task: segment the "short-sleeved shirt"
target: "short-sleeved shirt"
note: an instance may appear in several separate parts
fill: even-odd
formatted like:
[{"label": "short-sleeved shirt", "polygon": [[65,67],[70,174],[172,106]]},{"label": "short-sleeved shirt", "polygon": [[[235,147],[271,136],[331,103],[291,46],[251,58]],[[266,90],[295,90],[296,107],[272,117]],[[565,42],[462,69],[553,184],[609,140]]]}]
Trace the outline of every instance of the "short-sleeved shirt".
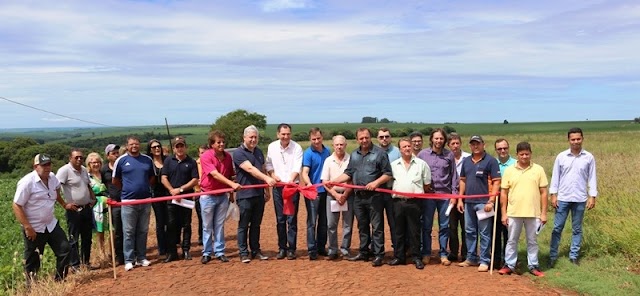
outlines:
[{"label": "short-sleeved shirt", "polygon": [[[419,158],[412,156],[408,168],[406,167],[403,159],[401,158],[391,162],[391,166],[394,180],[393,187],[393,191],[412,193],[424,193],[424,185],[431,183],[431,170],[426,162]],[[407,197],[400,194],[393,194],[393,198],[402,198]]]},{"label": "short-sleeved shirt", "polygon": [[105,163],[100,170],[103,183],[107,186],[108,194],[109,198],[116,201],[121,201],[121,189],[117,186],[114,185],[112,181],[113,171],[109,166],[109,163]]},{"label": "short-sleeved shirt", "polygon": [[[350,161],[350,155],[345,153],[343,157],[342,161],[338,160],[335,153],[326,159],[323,165],[321,175],[321,181],[329,181],[341,175],[344,171],[348,165]],[[341,192],[346,189],[343,187],[335,186],[334,190]]]},{"label": "short-sleeved shirt", "polygon": [[[494,179],[500,179],[500,171],[497,160],[485,152],[482,159],[475,164],[473,160],[473,156],[466,157],[463,161],[461,172],[461,178],[465,178],[465,195],[474,195],[489,194],[489,178]],[[465,199],[465,202],[474,204],[481,203],[487,203],[490,199],[488,198],[471,198]]]},{"label": "short-sleeved shirt", "polygon": [[507,208],[507,215],[510,217],[519,217],[524,218],[539,217],[541,210],[541,201],[540,188],[546,187],[548,183],[543,167],[537,164],[532,163],[528,168],[520,168],[516,165],[506,168],[505,173],[501,179],[501,188],[509,190]]},{"label": "short-sleeved shirt", "polygon": [[228,152],[224,151],[224,157],[222,161],[216,156],[216,152],[212,149],[209,149],[200,156],[200,162],[202,170],[200,181],[200,185],[203,191],[209,191],[228,188],[228,185],[217,180],[210,173],[216,171],[228,179],[230,179],[235,175],[235,171],[233,167],[233,161],[231,156]]},{"label": "short-sleeved shirt", "polygon": [[91,201],[91,198],[89,186],[90,182],[88,172],[84,166],[81,166],[79,170],[77,170],[71,165],[68,163],[59,168],[56,177],[62,185],[64,200],[68,203],[73,203],[80,206],[88,205]]},{"label": "short-sleeved shirt", "polygon": [[48,188],[43,182],[35,170],[26,175],[18,181],[16,190],[13,201],[16,204],[22,206],[23,210],[28,221],[36,233],[43,233],[47,230],[52,232],[58,221],[54,214],[54,208],[57,198],[57,189],[59,189],[61,184],[53,173],[49,173],[48,184]]},{"label": "short-sleeved shirt", "polygon": [[419,152],[417,156],[420,159],[425,161],[431,169],[432,188],[434,192],[438,193],[457,194],[459,183],[459,178],[456,170],[455,157],[453,153],[446,149],[442,149],[442,153],[438,154],[431,148],[427,148]]},{"label": "short-sleeved shirt", "polygon": [[[309,177],[312,184],[317,184],[321,182],[321,178],[323,165],[325,161],[331,154],[330,150],[323,145],[321,151],[316,150],[311,147],[308,148],[304,151],[303,156],[302,167],[309,167]],[[322,186],[317,188],[317,192],[326,192],[326,189]]]},{"label": "short-sleeved shirt", "polygon": [[[246,161],[248,161],[257,169],[262,171],[265,160],[264,155],[260,148],[255,147],[252,153],[243,143],[237,149],[233,151],[233,161],[236,172],[236,181],[241,185],[253,185],[264,184],[263,181],[256,178],[252,175],[241,168],[240,165]],[[236,199],[244,199],[264,195],[264,188],[255,188],[253,189],[247,189],[239,190],[236,194]]]},{"label": "short-sleeved shirt", "polygon": [[517,160],[512,157],[508,157],[510,158],[505,162],[504,163],[500,162],[499,158],[495,158],[498,162],[500,168],[500,172],[501,176],[503,176],[506,168],[512,166],[516,164]]},{"label": "short-sleeved shirt", "polygon": [[149,180],[155,174],[153,160],[148,155],[140,154],[135,157],[128,154],[120,156],[115,162],[112,178],[119,178],[122,183],[121,200],[141,199],[148,198],[152,196]]},{"label": "short-sleeved shirt", "polygon": [[351,177],[353,184],[363,186],[374,181],[383,175],[387,175],[392,176],[392,172],[387,153],[379,147],[371,145],[369,151],[363,155],[360,147],[351,153],[351,158],[348,166],[344,173]]},{"label": "short-sleeved shirt", "polygon": [[[175,155],[170,156],[165,159],[161,173],[163,176],[167,176],[169,182],[173,188],[177,188],[188,183],[193,179],[198,179],[198,173],[197,164],[194,159],[187,155],[183,160],[179,160]],[[184,193],[194,193],[194,188],[184,189]]]},{"label": "short-sleeved shirt", "polygon": [[401,156],[399,149],[395,146],[391,145],[389,145],[387,150],[383,149],[385,148],[379,147],[386,152],[389,158],[389,161],[392,162],[400,158]]}]

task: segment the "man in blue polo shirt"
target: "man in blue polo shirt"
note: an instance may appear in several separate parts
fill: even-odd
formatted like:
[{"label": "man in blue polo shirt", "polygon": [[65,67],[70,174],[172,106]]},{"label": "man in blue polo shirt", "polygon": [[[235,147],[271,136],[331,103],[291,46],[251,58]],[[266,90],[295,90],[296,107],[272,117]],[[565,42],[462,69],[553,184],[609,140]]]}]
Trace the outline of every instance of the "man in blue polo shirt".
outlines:
[{"label": "man in blue polo shirt", "polygon": [[[326,246],[327,240],[327,220],[326,205],[327,193],[325,187],[321,186],[317,188],[318,195],[315,200],[305,199],[305,203],[307,210],[307,240],[309,259],[316,260],[318,255],[327,256]],[[302,180],[308,185],[321,183],[321,175],[324,162],[332,153],[323,144],[323,134],[319,128],[310,128],[309,135],[311,146],[304,151],[302,165]]]},{"label": "man in blue polo shirt", "polygon": [[[128,152],[117,159],[114,166],[112,178],[113,184],[122,188],[121,197],[122,201],[144,199],[151,197],[151,185],[155,183],[155,175],[152,159],[148,156],[140,153],[140,142],[138,138],[134,136],[130,136],[127,140],[127,146]],[[125,262],[125,271],[132,270],[135,265],[147,267],[152,263],[146,259],[146,250],[150,211],[150,204],[142,204],[138,205],[122,205],[121,210],[123,229],[123,250]]]},{"label": "man in blue polo shirt", "polygon": [[[493,217],[487,218],[481,220],[478,218],[477,211],[491,212],[495,211],[494,204],[500,185],[500,170],[497,161],[491,156],[485,152],[485,144],[481,136],[476,135],[471,137],[469,141],[472,155],[463,160],[460,178],[459,191],[461,195],[491,195],[488,197],[459,199],[457,207],[459,211],[464,213],[467,251],[466,260],[457,265],[461,267],[478,266],[478,271],[485,272],[489,270],[491,247],[492,227]],[[478,256],[477,248],[478,232],[480,235],[480,256]],[[491,192],[489,186],[489,178],[491,178],[492,184]]]},{"label": "man in blue polo shirt", "polygon": [[[256,258],[267,261],[268,257],[262,254],[260,247],[260,230],[265,204],[271,197],[268,190],[261,188],[239,190],[236,194],[237,204],[240,210],[240,218],[237,231],[237,239],[241,262],[246,263],[250,263],[249,248],[250,248],[252,258]],[[257,147],[259,138],[259,133],[256,127],[252,125],[244,129],[243,142],[233,153],[232,157],[236,173],[236,182],[242,186],[249,185],[257,185],[266,183],[271,187],[276,185],[276,181],[266,174],[265,165],[265,158],[261,149]],[[249,246],[247,246],[247,236],[249,241]]]},{"label": "man in blue polo shirt", "polygon": [[[502,215],[499,206],[496,211],[496,218],[499,223],[496,223],[496,238],[493,246],[494,254],[494,269],[499,269],[504,266],[506,245],[509,237],[507,227],[503,225],[500,221],[502,221]],[[499,138],[495,141],[494,145],[500,170],[500,175],[503,176],[506,168],[515,165],[517,160],[509,155],[509,142],[504,138]]]}]

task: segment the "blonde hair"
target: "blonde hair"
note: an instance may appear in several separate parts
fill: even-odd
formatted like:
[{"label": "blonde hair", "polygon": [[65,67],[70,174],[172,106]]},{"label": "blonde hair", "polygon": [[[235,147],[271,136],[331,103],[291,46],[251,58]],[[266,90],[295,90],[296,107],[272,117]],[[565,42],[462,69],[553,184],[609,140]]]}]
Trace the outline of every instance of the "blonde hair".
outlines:
[{"label": "blonde hair", "polygon": [[99,153],[93,152],[86,157],[85,164],[85,165],[90,171],[90,167],[89,163],[94,159],[96,159],[102,164],[104,163],[102,158],[101,157]]}]

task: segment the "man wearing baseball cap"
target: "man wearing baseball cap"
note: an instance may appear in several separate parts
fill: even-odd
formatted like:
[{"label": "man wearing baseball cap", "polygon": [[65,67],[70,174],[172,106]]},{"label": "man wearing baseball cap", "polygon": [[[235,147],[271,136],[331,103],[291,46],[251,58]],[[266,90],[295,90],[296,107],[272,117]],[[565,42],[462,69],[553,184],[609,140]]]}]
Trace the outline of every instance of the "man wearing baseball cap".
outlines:
[{"label": "man wearing baseball cap", "polygon": [[[100,171],[103,183],[107,186],[108,193],[108,197],[112,200],[119,202],[121,201],[121,189],[113,184],[112,177],[116,159],[120,156],[119,150],[121,146],[114,144],[110,144],[105,147],[105,158],[109,161],[104,163]],[[116,261],[118,265],[124,265],[123,242],[123,231],[122,222],[121,207],[112,207],[112,222],[114,229],[114,244]]]},{"label": "man wearing baseball cap", "polygon": [[[489,197],[479,198],[458,199],[457,206],[459,211],[464,213],[466,237],[467,253],[466,260],[457,265],[461,267],[478,266],[478,272],[487,272],[490,264],[491,242],[493,217],[479,220],[477,215],[477,211],[491,212],[495,210],[494,205],[496,197],[500,189],[500,169],[497,161],[490,155],[485,152],[485,143],[481,136],[475,135],[470,138],[469,145],[473,154],[463,160],[460,177],[459,191],[461,195],[490,195]],[[479,257],[477,250],[478,232],[480,235],[480,252]],[[489,188],[489,177],[492,181],[492,188]]]},{"label": "man wearing baseball cap", "polygon": [[60,226],[54,214],[54,206],[56,201],[64,208],[68,210],[76,210],[75,205],[66,203],[60,193],[61,184],[51,170],[52,165],[50,156],[43,154],[37,154],[34,159],[33,166],[34,170],[19,180],[17,186],[12,206],[15,215],[22,228],[25,244],[24,259],[26,279],[28,287],[34,281],[40,267],[40,255],[46,244],[50,246],[56,257],[56,269],[55,280],[59,281],[65,278],[70,258],[69,254],[71,249],[67,236]]}]

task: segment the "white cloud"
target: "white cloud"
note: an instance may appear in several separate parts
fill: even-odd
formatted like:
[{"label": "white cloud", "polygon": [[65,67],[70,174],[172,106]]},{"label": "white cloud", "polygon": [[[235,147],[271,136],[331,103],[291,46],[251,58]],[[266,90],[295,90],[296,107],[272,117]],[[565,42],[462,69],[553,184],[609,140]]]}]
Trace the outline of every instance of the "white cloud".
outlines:
[{"label": "white cloud", "polygon": [[286,10],[306,9],[311,8],[314,6],[312,1],[304,0],[266,0],[261,3],[262,10],[266,12],[276,12]]}]

